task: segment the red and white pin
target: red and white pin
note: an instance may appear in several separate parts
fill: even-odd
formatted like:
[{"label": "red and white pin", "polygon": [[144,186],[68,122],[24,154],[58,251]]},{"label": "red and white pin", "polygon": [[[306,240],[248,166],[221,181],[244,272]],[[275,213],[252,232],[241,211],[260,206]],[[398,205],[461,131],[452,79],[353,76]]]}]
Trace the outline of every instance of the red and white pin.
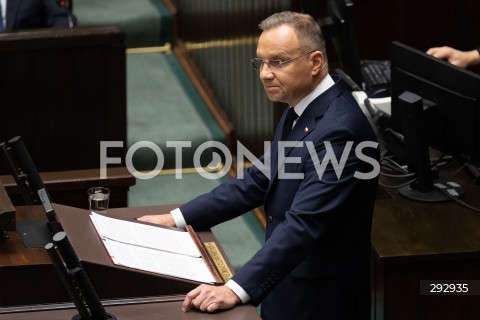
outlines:
[{"label": "red and white pin", "polygon": [[309,128],[307,127],[305,127],[304,130],[305,133],[309,131]]}]

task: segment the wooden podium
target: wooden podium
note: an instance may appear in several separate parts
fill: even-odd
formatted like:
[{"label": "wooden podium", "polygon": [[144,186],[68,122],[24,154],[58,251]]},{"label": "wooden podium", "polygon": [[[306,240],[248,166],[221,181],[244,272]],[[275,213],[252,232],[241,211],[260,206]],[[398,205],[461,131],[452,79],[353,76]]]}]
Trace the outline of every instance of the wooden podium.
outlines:
[{"label": "wooden podium", "polygon": [[[54,205],[58,218],[64,230],[67,234],[84,268],[100,297],[106,299],[175,294],[186,293],[196,287],[199,283],[192,281],[151,273],[115,265],[109,256],[90,220],[88,210],[61,205]],[[169,208],[153,206],[155,207],[109,209],[108,214],[119,218],[134,219],[145,214],[168,212]],[[212,232],[199,232],[200,239],[205,242],[214,240]]]},{"label": "wooden podium", "polygon": [[[52,28],[4,33],[0,33],[0,68],[2,72],[0,79],[0,95],[2,99],[2,117],[0,117],[0,142],[5,142],[16,136],[21,136],[39,172],[65,171],[98,168],[100,164],[100,141],[127,141],[126,75],[125,34],[118,26],[93,26],[70,28]],[[127,146],[110,149],[108,156],[125,158]],[[0,174],[9,174],[9,169],[0,161]]]},{"label": "wooden podium", "polygon": [[[175,306],[176,312],[180,315],[181,301],[186,293],[197,286],[198,282],[166,276],[114,265],[109,256],[90,220],[88,210],[81,209],[63,205],[53,204],[61,225],[68,236],[88,276],[102,301],[116,299],[134,299],[129,305],[133,310],[138,303],[134,300],[141,297],[157,297],[155,302],[149,302],[148,306],[156,305],[159,309]],[[0,320],[3,312],[7,312],[15,306],[59,303],[63,304],[70,300],[44,248],[25,248],[18,234],[11,232],[10,237],[0,242],[0,275],[2,291],[0,289]],[[109,209],[107,214],[124,219],[132,219],[147,214],[164,213],[176,207],[174,204],[167,206],[159,206]],[[225,272],[232,274],[232,269],[221,248],[210,230],[197,232],[200,241],[204,243],[214,243],[223,262],[228,270],[220,270],[221,276],[229,276]],[[24,206],[17,208],[17,221],[28,220],[44,220],[43,206]],[[56,311],[65,319],[65,314],[74,314],[75,310]],[[254,313],[247,319],[255,319],[252,315],[258,315],[252,305],[248,307]],[[55,315],[49,315],[44,318],[55,319]],[[176,296],[175,300],[170,298],[161,299],[159,298]],[[43,315],[38,312],[38,319],[42,319]],[[144,318],[142,312],[142,319],[150,319],[146,314]],[[237,309],[241,311],[247,306]]]},{"label": "wooden podium", "polygon": [[[85,192],[88,187],[97,185],[109,187],[112,191],[110,207],[127,207],[127,189],[135,183],[135,179],[125,168],[118,165],[109,166],[108,180],[99,179],[98,169],[100,165],[101,141],[116,141],[124,143],[123,147],[109,148],[108,157],[124,159],[126,154],[127,126],[125,34],[118,26],[91,26],[70,28],[49,28],[0,33],[0,93],[2,104],[2,115],[0,119],[0,142],[6,142],[15,137],[20,136],[55,202],[80,207],[87,207]],[[14,205],[25,204],[4,160],[0,155],[0,177]]]}]

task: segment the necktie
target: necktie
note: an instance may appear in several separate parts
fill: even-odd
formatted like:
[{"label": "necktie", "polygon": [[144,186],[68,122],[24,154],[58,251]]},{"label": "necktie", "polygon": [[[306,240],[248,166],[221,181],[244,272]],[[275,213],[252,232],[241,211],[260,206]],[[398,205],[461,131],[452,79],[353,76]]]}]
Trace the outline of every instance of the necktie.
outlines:
[{"label": "necktie", "polygon": [[284,141],[292,129],[294,121],[298,118],[298,116],[292,107],[289,107],[289,108],[286,115],[284,124],[281,139],[279,140]]},{"label": "necktie", "polygon": [[4,32],[3,17],[1,1],[0,3],[0,32]]}]

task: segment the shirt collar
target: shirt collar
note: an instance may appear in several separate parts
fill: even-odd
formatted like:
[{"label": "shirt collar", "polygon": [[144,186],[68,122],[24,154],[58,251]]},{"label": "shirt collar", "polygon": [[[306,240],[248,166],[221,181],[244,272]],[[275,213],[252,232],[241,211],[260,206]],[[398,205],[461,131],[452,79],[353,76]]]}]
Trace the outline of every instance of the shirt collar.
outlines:
[{"label": "shirt collar", "polygon": [[334,80],[332,78],[328,73],[323,80],[316,86],[314,90],[302,99],[300,101],[294,108],[295,111],[299,117],[300,117],[309,104],[316,98],[335,84]]}]

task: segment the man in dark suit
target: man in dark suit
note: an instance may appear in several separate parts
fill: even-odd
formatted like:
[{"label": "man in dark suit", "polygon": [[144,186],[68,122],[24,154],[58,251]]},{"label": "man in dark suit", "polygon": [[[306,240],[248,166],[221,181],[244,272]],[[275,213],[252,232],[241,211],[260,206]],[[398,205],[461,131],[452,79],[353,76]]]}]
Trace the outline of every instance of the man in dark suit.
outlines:
[{"label": "man in dark suit", "polygon": [[[271,164],[269,172],[256,165],[246,170],[243,177],[226,182],[212,191],[193,200],[168,214],[139,217],[139,220],[173,226],[181,226],[187,223],[196,228],[208,228],[260,206],[264,205],[267,224],[265,245],[223,286],[202,285],[188,293],[183,304],[183,312],[193,308],[211,312],[218,309],[226,309],[248,301],[261,305],[263,320],[313,320],[370,320],[370,282],[369,278],[371,222],[379,169],[376,138],[369,123],[356,102],[339,77],[329,75],[324,41],[318,24],[308,15],[289,12],[282,12],[271,16],[260,24],[261,33],[253,65],[260,73],[260,79],[270,100],[285,102],[290,106],[281,119],[269,152],[259,160]],[[293,114],[293,122],[286,125],[289,114]]]},{"label": "man in dark suit", "polygon": [[72,27],[76,25],[76,20],[73,15],[69,17],[69,11],[65,4],[65,1],[51,0],[5,0],[6,7],[2,6],[4,21],[4,32],[52,27]]}]

